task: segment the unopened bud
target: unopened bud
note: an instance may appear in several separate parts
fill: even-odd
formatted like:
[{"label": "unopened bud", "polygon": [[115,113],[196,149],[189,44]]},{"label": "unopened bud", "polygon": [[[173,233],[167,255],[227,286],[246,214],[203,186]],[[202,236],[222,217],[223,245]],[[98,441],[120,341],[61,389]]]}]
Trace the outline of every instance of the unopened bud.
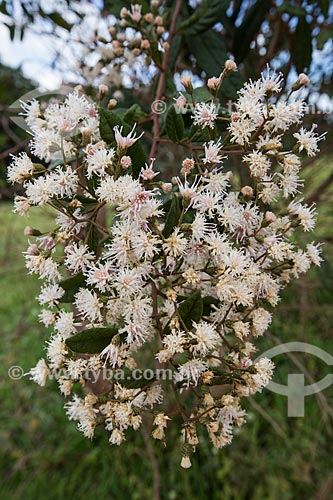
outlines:
[{"label": "unopened bud", "polygon": [[190,75],[185,75],[181,78],[180,82],[184,87],[189,94],[192,94],[193,92],[193,90],[192,79]]},{"label": "unopened bud", "polygon": [[276,221],[276,217],[274,213],[270,211],[267,211],[265,214],[265,221],[269,223],[275,222]]},{"label": "unopened bud", "polygon": [[214,77],[210,78],[209,77],[207,84],[208,88],[212,91],[216,91],[217,90],[219,86],[221,81],[220,78]]},{"label": "unopened bud", "polygon": [[109,90],[108,86],[104,84],[100,84],[102,85],[99,85],[99,94],[100,96],[104,96]]},{"label": "unopened bud", "polygon": [[142,40],[141,44],[141,48],[144,50],[148,50],[150,47],[150,42],[146,39],[144,40]]},{"label": "unopened bud", "polygon": [[302,73],[301,72],[298,76],[298,78],[294,85],[293,84],[292,89],[293,91],[297,90],[303,86],[307,86],[310,84],[310,80],[308,76],[306,74]]},{"label": "unopened bud", "polygon": [[233,60],[229,59],[225,61],[224,69],[228,72],[232,72],[237,70],[237,66],[235,62]]},{"label": "unopened bud", "polygon": [[163,20],[161,16],[156,16],[154,23],[157,26],[162,26],[163,24]]},{"label": "unopened bud", "polygon": [[26,226],[24,229],[24,236],[40,236],[42,233],[37,229],[35,229],[30,226]]},{"label": "unopened bud", "polygon": [[128,156],[122,156],[120,163],[123,169],[127,169],[132,165],[132,161],[130,157]]},{"label": "unopened bud", "polygon": [[154,17],[152,13],[149,13],[145,14],[144,18],[147,23],[152,23],[154,19]]},{"label": "unopened bud", "polygon": [[108,106],[107,106],[109,110],[110,110],[114,109],[117,105],[117,100],[115,99],[110,99],[108,103]]},{"label": "unopened bud", "polygon": [[187,158],[183,160],[182,165],[181,173],[185,175],[186,174],[190,173],[192,169],[193,169],[195,165],[195,161],[191,158]]},{"label": "unopened bud", "polygon": [[162,191],[166,194],[171,192],[172,190],[172,184],[170,183],[162,183],[161,187]]},{"label": "unopened bud", "polygon": [[187,469],[191,467],[191,461],[189,455],[183,455],[180,465],[182,466],[180,467]]},{"label": "unopened bud", "polygon": [[253,194],[253,188],[250,186],[245,186],[241,189],[241,193],[242,193],[244,197],[251,198],[252,198]]}]

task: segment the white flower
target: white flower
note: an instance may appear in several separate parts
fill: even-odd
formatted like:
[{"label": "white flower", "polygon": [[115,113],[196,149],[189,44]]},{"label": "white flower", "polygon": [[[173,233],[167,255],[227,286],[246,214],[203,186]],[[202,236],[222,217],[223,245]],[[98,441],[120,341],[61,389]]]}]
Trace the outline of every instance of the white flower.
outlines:
[{"label": "white flower", "polygon": [[71,197],[77,191],[78,183],[78,178],[77,173],[68,166],[64,171],[61,167],[57,167],[54,172],[50,175],[54,188],[54,195],[62,197]]},{"label": "white flower", "polygon": [[47,353],[47,357],[50,363],[51,369],[57,369],[61,367],[65,361],[68,353],[64,339],[59,335],[53,335],[47,343],[47,347],[46,351]]},{"label": "white flower", "polygon": [[275,93],[279,93],[281,90],[281,85],[283,81],[283,77],[282,73],[276,73],[274,69],[273,72],[270,67],[267,65],[267,67],[266,72],[261,74],[262,90],[264,94],[275,92]]},{"label": "white flower", "polygon": [[100,176],[104,175],[107,168],[111,166],[113,161],[115,152],[113,148],[108,150],[104,147],[92,147],[86,156],[87,168],[87,175],[88,179],[92,177],[93,174]]},{"label": "white flower", "polygon": [[264,309],[260,307],[256,309],[251,313],[251,318],[254,331],[254,335],[257,336],[263,335],[263,334],[267,329],[272,320],[272,317],[270,313]]},{"label": "white flower", "polygon": [[16,196],[14,199],[14,208],[12,212],[17,213],[21,216],[23,216],[27,215],[27,214],[30,209],[32,204],[31,203],[26,197],[22,196]]},{"label": "white flower", "polygon": [[56,314],[53,312],[49,310],[45,309],[43,309],[39,315],[38,317],[41,323],[42,323],[47,327],[53,325],[56,319]]},{"label": "white flower", "polygon": [[102,320],[102,316],[101,311],[103,304],[99,300],[95,292],[92,292],[88,289],[80,288],[79,292],[75,293],[75,301],[74,303],[83,317],[93,322],[98,322]]},{"label": "white flower", "polygon": [[68,245],[65,249],[66,257],[64,262],[67,268],[75,273],[80,271],[84,271],[91,262],[95,257],[93,253],[89,251],[88,245],[81,243],[73,243],[72,245]]},{"label": "white flower", "polygon": [[228,128],[231,135],[230,142],[235,142],[240,145],[244,145],[249,142],[250,138],[252,134],[256,128],[256,124],[249,118],[243,118],[242,120],[231,122]]},{"label": "white flower", "polygon": [[314,132],[316,125],[314,124],[310,130],[306,130],[302,126],[299,131],[292,135],[297,139],[298,148],[300,152],[305,150],[309,157],[315,156],[315,155],[319,150],[318,146],[318,142],[324,139],[326,134],[321,134],[320,136]]},{"label": "white flower", "polygon": [[109,440],[110,443],[114,445],[118,445],[118,446],[125,440],[125,436],[123,432],[118,429],[114,429],[111,434]]},{"label": "white flower", "polygon": [[84,272],[85,276],[88,277],[86,281],[87,285],[91,285],[98,289],[100,292],[104,292],[110,289],[110,285],[113,272],[114,274],[114,267],[110,261],[104,263],[98,262],[95,264],[90,264]]},{"label": "white flower", "polygon": [[119,270],[118,274],[114,276],[113,284],[118,292],[121,296],[132,295],[136,293],[141,289],[142,285],[142,276],[140,272],[136,269],[131,269],[126,267]]},{"label": "white flower", "polygon": [[316,246],[312,243],[307,245],[307,255],[311,261],[311,262],[317,266],[321,266],[320,265],[323,260],[320,256],[322,250],[319,242]]},{"label": "white flower", "polygon": [[169,255],[175,258],[180,256],[184,254],[186,250],[187,245],[187,241],[185,237],[180,233],[180,229],[177,227],[169,237],[165,239],[163,244],[163,248],[167,255]]},{"label": "white flower", "polygon": [[44,177],[40,177],[31,182],[26,183],[26,194],[28,199],[31,204],[38,205],[42,205],[48,202],[51,198],[57,194],[57,186],[54,180],[51,175]]},{"label": "white flower", "polygon": [[31,369],[28,373],[31,376],[28,378],[36,383],[41,386],[45,386],[45,383],[47,379],[50,374],[50,371],[44,359],[40,359],[35,367]]},{"label": "white flower", "polygon": [[205,150],[205,156],[203,160],[204,165],[205,164],[209,163],[216,164],[221,163],[223,157],[219,154],[222,148],[221,140],[220,138],[217,142],[211,141],[207,144],[208,143],[204,144]]},{"label": "white flower", "polygon": [[184,382],[187,387],[191,385],[197,385],[201,376],[208,368],[207,362],[200,359],[192,359],[179,367],[175,379],[180,382]]},{"label": "white flower", "polygon": [[199,125],[203,127],[203,128],[208,127],[213,129],[215,125],[215,121],[217,117],[217,109],[214,103],[212,102],[208,104],[201,102],[203,103],[197,103],[194,109],[192,117],[194,120],[194,125]]},{"label": "white flower", "polygon": [[38,300],[41,305],[46,304],[48,304],[52,306],[58,304],[60,298],[65,294],[64,290],[57,284],[52,285],[44,286],[41,290],[41,292],[38,297]]},{"label": "white flower", "polygon": [[33,171],[34,166],[31,160],[26,153],[21,153],[16,157],[12,155],[13,161],[8,168],[8,172],[7,177],[9,182],[14,183],[21,183],[30,177]]},{"label": "white flower", "polygon": [[128,149],[130,147],[138,140],[143,136],[143,132],[138,136],[135,135],[135,129],[136,125],[134,125],[130,133],[126,136],[122,136],[123,127],[116,126],[114,129],[115,139],[119,150],[124,151]]},{"label": "white flower", "polygon": [[61,310],[58,315],[56,319],[54,324],[54,328],[56,332],[63,336],[63,338],[66,338],[75,333],[76,333],[76,330],[74,320],[74,316],[73,312],[67,312],[63,310]]},{"label": "white flower", "polygon": [[266,176],[271,165],[269,158],[261,152],[255,151],[243,157],[243,160],[248,163],[249,168],[251,175],[255,177],[262,178]]},{"label": "white flower", "polygon": [[193,322],[194,332],[189,333],[190,337],[195,343],[190,346],[190,351],[194,353],[194,355],[206,356],[210,352],[214,350],[218,343],[220,339],[214,327],[205,321],[201,321],[202,322],[198,323]]},{"label": "white flower", "polygon": [[87,366],[87,362],[85,359],[79,358],[77,359],[70,359],[66,361],[66,372],[70,379],[75,380],[79,380],[83,375],[86,370]]},{"label": "white flower", "polygon": [[310,231],[314,229],[316,221],[316,210],[314,204],[309,207],[306,204],[302,206],[302,200],[295,202],[291,202],[288,206],[288,211],[292,214],[298,217],[300,223],[304,229],[304,231]]}]

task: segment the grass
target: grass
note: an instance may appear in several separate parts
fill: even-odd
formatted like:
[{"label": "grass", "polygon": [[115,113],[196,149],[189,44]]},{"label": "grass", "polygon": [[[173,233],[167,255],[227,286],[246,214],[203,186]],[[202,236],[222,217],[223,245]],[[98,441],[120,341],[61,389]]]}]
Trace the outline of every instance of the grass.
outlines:
[{"label": "grass", "polygon": [[[141,500],[153,498],[153,476],[157,480],[157,471],[152,468],[152,453],[157,460],[161,499],[262,500],[329,499],[333,497],[332,455],[328,444],[332,439],[332,420],[330,416],[333,401],[332,386],[319,395],[305,398],[305,418],[287,418],[287,402],[285,397],[265,391],[247,402],[248,422],[235,436],[233,444],[223,450],[212,449],[205,435],[200,435],[201,446],[192,461],[194,466],[187,471],[180,469],[180,441],[177,433],[172,431],[168,437],[168,447],[164,449],[156,443],[149,449],[140,433],[129,434],[126,444],[119,448],[109,446],[104,432],[100,431],[92,442],[83,437],[67,419],[63,407],[63,399],[58,393],[55,383],[50,382],[46,388],[41,388],[24,378],[19,381],[11,380],[6,373],[11,365],[20,365],[27,372],[43,354],[43,345],[48,332],[36,321],[38,310],[35,298],[39,287],[38,279],[26,275],[21,254],[26,245],[23,229],[26,224],[43,229],[48,227],[48,217],[42,219],[34,212],[28,221],[10,213],[10,205],[2,204],[0,208],[0,281],[2,291],[0,300],[1,330],[0,396],[1,434],[0,470],[3,481],[1,492],[2,498],[32,500],[47,499],[101,498]],[[262,339],[259,345],[259,353],[273,346],[276,338],[283,342],[297,340],[312,343],[332,353],[333,319],[329,304],[333,294],[331,268],[327,262],[322,270],[316,271],[287,291],[270,331],[272,336]],[[323,362],[309,355],[295,355],[317,382],[330,370]],[[274,380],[287,383],[287,374],[301,371],[286,355],[273,360],[278,364]]]}]

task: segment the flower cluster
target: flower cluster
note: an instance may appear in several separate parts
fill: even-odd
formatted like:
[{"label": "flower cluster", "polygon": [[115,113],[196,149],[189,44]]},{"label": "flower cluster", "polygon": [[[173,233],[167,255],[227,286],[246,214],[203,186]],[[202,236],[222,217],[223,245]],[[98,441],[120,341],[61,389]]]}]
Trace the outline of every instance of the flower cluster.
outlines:
[{"label": "flower cluster", "polygon": [[[280,99],[281,77],[270,70],[257,81],[247,83],[240,92],[235,111],[230,118],[223,140],[217,126],[219,118],[215,93],[224,78],[210,80],[211,102],[195,102],[192,122],[210,135],[198,146],[187,142],[191,155],[183,160],[179,176],[167,182],[158,181],[153,158],[137,172],[135,150],[143,134],[120,125],[105,130],[102,125],[102,114],[114,112],[99,109],[84,96],[75,91],[61,104],[51,104],[42,112],[36,100],[23,106],[26,119],[33,134],[31,150],[44,164],[36,164],[25,154],[16,157],[9,168],[8,179],[23,184],[26,194],[15,199],[15,211],[26,216],[32,206],[48,205],[55,210],[55,225],[48,234],[27,227],[26,234],[37,239],[29,244],[25,257],[29,273],[35,273],[44,281],[38,300],[42,307],[40,321],[54,330],[46,346],[46,360],[42,360],[29,372],[32,379],[43,386],[50,373],[57,374],[60,390],[69,399],[65,405],[69,417],[87,437],[92,438],[97,425],[103,425],[109,433],[110,444],[120,445],[126,438],[126,430],[141,428],[143,414],[151,415],[153,426],[152,437],[163,442],[177,410],[182,420],[183,450],[182,467],[190,467],[190,457],[199,443],[198,428],[203,425],[214,447],[221,448],[232,441],[234,427],[245,423],[245,411],[240,407],[241,399],[262,390],[272,377],[273,363],[264,357],[255,362],[255,339],[265,333],[272,320],[272,309],[279,303],[281,290],[294,278],[321,262],[320,247],[314,244],[299,249],[294,234],[296,230],[311,231],[315,224],[315,207],[304,204],[300,194],[302,182],[299,178],[301,163],[299,153],[315,154],[322,137],[300,126],[305,107],[301,100]],[[231,173],[223,170],[222,162],[230,147],[237,150],[249,182],[235,190]],[[157,375],[147,380],[135,380],[130,374],[139,367],[150,368]],[[118,381],[103,378],[104,367],[128,374]],[[293,151],[284,145],[284,136],[294,124]],[[131,12],[123,11],[122,16],[140,22],[142,13],[133,6]],[[159,369],[169,372],[168,380],[161,381],[157,376]],[[236,69],[234,63],[229,60],[222,75]],[[170,412],[170,399],[177,409]],[[91,384],[91,372],[98,375]]]},{"label": "flower cluster", "polygon": [[132,4],[128,10],[125,6],[120,10],[119,17],[112,15],[101,18],[99,12],[92,12],[90,16],[83,17],[82,21],[75,24],[71,31],[70,37],[74,44],[78,72],[85,81],[91,84],[110,84],[116,88],[115,99],[122,96],[120,88],[129,86],[135,82],[147,83],[156,72],[158,61],[166,48],[166,30],[164,24],[163,11],[160,15],[159,1],[153,0],[149,9],[142,8],[141,4]]}]

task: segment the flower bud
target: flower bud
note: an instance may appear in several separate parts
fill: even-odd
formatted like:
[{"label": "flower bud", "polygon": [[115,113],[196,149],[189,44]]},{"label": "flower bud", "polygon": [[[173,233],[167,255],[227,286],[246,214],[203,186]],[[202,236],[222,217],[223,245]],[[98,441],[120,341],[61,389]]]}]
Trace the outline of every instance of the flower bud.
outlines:
[{"label": "flower bud", "polygon": [[269,223],[275,222],[276,221],[276,217],[274,213],[270,211],[267,211],[265,214],[265,221]]},{"label": "flower bud", "polygon": [[192,94],[193,92],[193,90],[192,79],[190,75],[185,75],[181,78],[180,82],[184,87],[189,94]]},{"label": "flower bud", "polygon": [[253,188],[250,186],[245,186],[241,189],[241,193],[242,193],[244,197],[251,198],[252,198],[253,194]]},{"label": "flower bud", "polygon": [[186,469],[190,468],[192,464],[191,465],[191,461],[189,455],[183,455],[180,465],[182,465],[180,466]]},{"label": "flower bud", "polygon": [[295,91],[302,87],[303,86],[307,86],[310,84],[310,80],[308,76],[306,74],[302,73],[301,72],[298,76],[298,78],[294,85],[292,86],[292,90]]},{"label": "flower bud", "polygon": [[24,229],[24,236],[40,236],[42,233],[37,229],[35,229],[30,226],[26,226]]},{"label": "flower bud", "polygon": [[100,84],[102,85],[99,85],[99,96],[101,97],[105,95],[109,90],[108,86],[104,84]]},{"label": "flower bud", "polygon": [[126,156],[122,156],[120,163],[123,169],[127,169],[132,165],[132,161],[130,157],[125,155]]},{"label": "flower bud", "polygon": [[162,26],[163,24],[163,20],[161,16],[157,16],[155,19],[154,24],[157,26]]},{"label": "flower bud", "polygon": [[150,47],[150,42],[146,39],[144,40],[142,40],[141,44],[141,48],[145,50],[148,50]]},{"label": "flower bud", "polygon": [[233,60],[229,59],[227,60],[226,61],[224,67],[225,71],[230,72],[236,71],[237,70],[237,66],[236,64]]},{"label": "flower bud", "polygon": [[145,14],[144,18],[147,23],[152,23],[154,19],[154,17],[152,13],[149,13]]},{"label": "flower bud", "polygon": [[110,99],[108,103],[108,109],[110,110],[114,109],[117,105],[117,100],[115,99]]},{"label": "flower bud", "polygon": [[207,84],[208,88],[212,91],[216,91],[218,88],[221,82],[220,78],[214,77],[210,78],[209,77]]},{"label": "flower bud", "polygon": [[172,184],[170,183],[162,183],[161,187],[162,191],[166,194],[171,192],[172,190]]}]

